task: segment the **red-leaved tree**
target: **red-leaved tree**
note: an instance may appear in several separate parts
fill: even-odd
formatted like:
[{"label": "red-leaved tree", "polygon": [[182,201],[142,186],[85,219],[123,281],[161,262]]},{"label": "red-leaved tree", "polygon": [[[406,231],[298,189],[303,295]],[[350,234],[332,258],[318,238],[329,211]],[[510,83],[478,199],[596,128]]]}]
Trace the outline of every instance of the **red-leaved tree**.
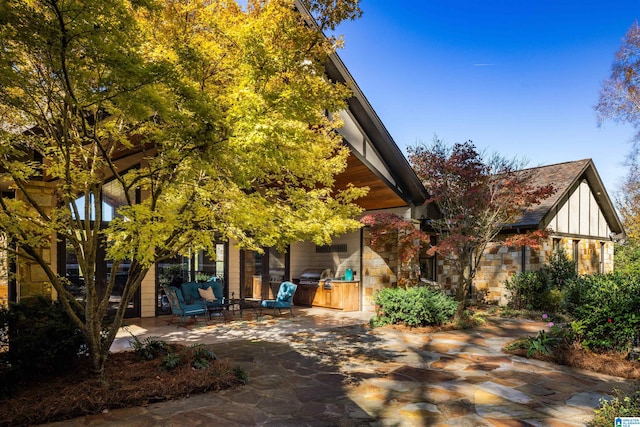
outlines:
[{"label": "red-leaved tree", "polygon": [[[431,196],[425,203],[436,203],[441,213],[439,218],[427,220],[422,230],[416,229],[412,222],[391,214],[374,214],[366,216],[361,222],[370,227],[372,247],[378,247],[392,239],[397,239],[400,263],[414,263],[422,247],[428,247],[428,255],[437,254],[445,259],[457,275],[456,299],[460,301],[459,314],[464,309],[479,263],[489,243],[498,242],[512,246],[525,245],[536,248],[547,235],[546,230],[535,230],[525,233],[512,234],[508,239],[497,240],[499,233],[516,222],[523,212],[553,194],[554,190],[551,185],[533,186],[530,172],[522,169],[523,163],[516,160],[509,160],[495,154],[487,158],[477,151],[472,142],[458,143],[451,147],[436,139],[431,145],[417,145],[409,149],[409,161]],[[437,245],[430,245],[430,233],[438,236]]]},{"label": "red-leaved tree", "polygon": [[[463,310],[481,259],[489,243],[494,242],[504,228],[516,222],[523,212],[552,195],[554,190],[551,185],[533,186],[530,172],[521,169],[525,165],[520,161],[507,159],[497,154],[487,157],[478,152],[472,142],[457,143],[451,147],[437,139],[430,145],[419,145],[409,148],[409,161],[431,196],[427,203],[436,203],[441,211],[440,218],[430,220],[427,225],[430,230],[438,235],[438,243],[430,248],[429,252],[445,258],[458,276],[456,299],[461,302],[459,310]],[[512,235],[505,243],[518,246],[524,244],[535,247],[546,234],[545,230],[536,230],[528,233]]]},{"label": "red-leaved tree", "polygon": [[398,253],[398,269],[397,273],[399,285],[405,287],[415,282],[415,277],[413,274],[416,265],[415,261],[424,245],[429,243],[429,235],[421,230],[418,224],[392,213],[380,212],[366,215],[361,219],[361,223],[369,228],[371,240],[370,244],[374,248],[381,248],[387,245],[397,245]]}]

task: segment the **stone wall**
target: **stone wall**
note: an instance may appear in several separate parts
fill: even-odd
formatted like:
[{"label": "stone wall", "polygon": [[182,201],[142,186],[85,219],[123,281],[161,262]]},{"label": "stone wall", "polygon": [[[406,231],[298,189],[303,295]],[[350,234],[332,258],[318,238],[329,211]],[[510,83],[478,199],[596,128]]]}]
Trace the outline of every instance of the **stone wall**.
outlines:
[{"label": "stone wall", "polygon": [[397,286],[397,281],[398,253],[397,244],[389,245],[382,249],[377,251],[373,250],[370,245],[371,241],[369,229],[365,228],[363,234],[364,241],[362,259],[363,269],[363,273],[361,277],[363,289],[362,311],[373,311],[375,306],[373,298],[375,292],[380,289]]},{"label": "stone wall", "polygon": [[2,249],[6,249],[8,245],[6,235],[0,233],[0,307],[4,306],[8,306],[9,298],[9,284],[8,257],[7,252]]},{"label": "stone wall", "polygon": [[[52,286],[43,268],[38,264],[23,257],[18,257],[17,262],[17,266],[18,300],[36,296],[44,296],[48,298],[52,298]],[[49,210],[54,205],[53,186],[46,183],[33,181],[28,184],[28,190],[30,194],[40,206],[44,208],[45,212]],[[57,253],[55,239],[53,235],[48,246],[44,246],[39,249],[40,256],[56,271],[57,265],[56,261]],[[23,197],[19,192],[16,196],[18,200]]]},{"label": "stone wall", "polygon": [[[523,270],[522,256],[523,252],[521,248],[510,247],[495,243],[491,243],[487,248],[478,268],[474,281],[473,295],[483,302],[504,305],[508,301],[504,286],[505,281]],[[600,272],[600,266],[601,248],[603,252],[603,264],[604,274],[613,271],[613,261],[614,243],[610,241],[603,241],[592,239],[578,239],[556,236],[544,241],[539,249],[524,248],[524,271],[536,271],[550,258],[555,246],[565,251],[569,258],[573,258],[574,250],[574,240],[577,246],[578,254],[578,274],[595,274]],[[446,259],[440,258],[438,262],[437,281],[449,295],[454,295],[458,279],[458,275]]]}]

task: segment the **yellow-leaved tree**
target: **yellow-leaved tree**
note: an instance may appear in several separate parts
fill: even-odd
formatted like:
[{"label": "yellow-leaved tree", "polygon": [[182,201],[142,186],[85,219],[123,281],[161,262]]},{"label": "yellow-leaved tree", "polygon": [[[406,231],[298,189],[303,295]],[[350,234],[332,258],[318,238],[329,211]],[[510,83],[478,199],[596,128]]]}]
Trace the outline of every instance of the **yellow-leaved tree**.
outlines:
[{"label": "yellow-leaved tree", "polygon": [[[199,1],[195,0],[0,0],[0,170],[4,192],[0,202],[0,229],[9,239],[19,262],[35,263],[42,269],[64,307],[86,339],[94,372],[100,374],[128,304],[152,264],[192,249],[212,249],[215,240],[234,240],[243,248],[278,247],[303,239],[326,245],[333,235],[356,229],[360,224],[353,219],[361,210],[352,202],[367,190],[354,188],[340,191],[333,188],[334,176],[345,168],[347,152],[336,130],[342,124],[330,113],[344,109],[349,92],[346,86],[330,81],[323,72],[328,56],[340,46],[342,40],[323,36],[322,29],[359,16],[358,0],[316,0],[305,2],[321,25],[314,25],[300,3],[289,0],[250,0],[241,6],[232,0]],[[86,294],[79,300],[68,289],[69,282],[43,253],[62,240],[75,254],[85,281]],[[130,266],[116,313],[109,313],[109,300],[121,263]],[[106,222],[102,204],[105,186],[121,195],[121,203],[112,221]],[[111,270],[103,278],[96,272],[97,249],[105,246]]]}]

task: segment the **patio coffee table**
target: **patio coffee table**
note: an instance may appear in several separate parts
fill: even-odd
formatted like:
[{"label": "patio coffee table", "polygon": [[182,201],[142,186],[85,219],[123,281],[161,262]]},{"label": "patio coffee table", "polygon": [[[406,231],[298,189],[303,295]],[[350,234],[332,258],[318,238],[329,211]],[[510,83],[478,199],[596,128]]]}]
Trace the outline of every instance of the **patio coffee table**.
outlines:
[{"label": "patio coffee table", "polygon": [[253,310],[256,316],[262,316],[262,308],[260,300],[252,299],[238,298],[234,298],[232,292],[232,297],[229,301],[227,309],[231,309],[234,316],[235,314],[235,310],[238,309],[240,316],[243,316],[243,311],[248,309]]},{"label": "patio coffee table", "polygon": [[226,302],[220,305],[211,306],[207,306],[207,314],[210,321],[215,316],[220,316],[226,322],[227,322],[229,315],[227,314],[229,309],[229,303]]}]

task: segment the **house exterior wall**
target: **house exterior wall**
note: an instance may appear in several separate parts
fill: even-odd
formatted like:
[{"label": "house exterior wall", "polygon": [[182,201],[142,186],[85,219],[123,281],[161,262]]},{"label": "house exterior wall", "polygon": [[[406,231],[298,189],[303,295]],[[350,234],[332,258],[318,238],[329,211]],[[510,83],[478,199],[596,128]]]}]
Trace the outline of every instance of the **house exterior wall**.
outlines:
[{"label": "house exterior wall", "polygon": [[[0,307],[4,307],[8,306],[9,300],[9,284],[8,257],[6,251],[0,249]],[[8,242],[5,234],[0,234],[0,248],[7,249],[8,247]]]},{"label": "house exterior wall", "polygon": [[240,261],[241,253],[236,243],[232,241],[228,243],[228,259],[226,260],[228,268],[228,277],[225,277],[225,281],[229,291],[229,296],[230,298],[233,291],[235,298],[240,298]]},{"label": "house exterior wall", "polygon": [[[18,301],[25,298],[40,296],[51,297],[53,292],[53,288],[45,272],[40,265],[20,256],[17,260],[17,297]],[[28,189],[29,193],[42,208],[47,212],[54,206],[53,189],[53,185],[37,181],[25,184]],[[55,237],[52,236],[48,245],[39,249],[40,256],[47,262],[54,272],[57,271],[57,248]],[[20,192],[16,192],[16,199],[19,200],[24,197]]]},{"label": "house exterior wall", "polygon": [[557,208],[555,213],[549,221],[548,225],[555,233],[569,234],[580,236],[587,236],[595,238],[608,239],[611,231],[603,214],[587,182],[583,180],[574,191],[569,196],[566,201]]},{"label": "house exterior wall", "polygon": [[156,314],[157,297],[156,288],[156,270],[155,266],[152,266],[143,279],[140,286],[141,298],[140,317],[154,317]]},{"label": "house exterior wall", "polygon": [[[376,292],[385,288],[398,286],[399,259],[397,243],[388,244],[383,248],[373,249],[371,245],[371,236],[368,228],[364,227],[362,231],[363,235],[362,270],[363,270],[362,281],[363,294],[361,310],[366,311],[375,311],[374,296]],[[411,219],[412,212],[410,207],[385,210],[385,212],[392,213],[406,219]]]},{"label": "house exterior wall", "polygon": [[[474,281],[473,295],[482,302],[502,305],[506,304],[508,295],[505,286],[505,282],[517,273],[524,271],[538,271],[551,257],[555,247],[564,251],[570,259],[574,259],[574,243],[578,254],[577,265],[578,273],[582,275],[612,272],[614,267],[613,259],[614,249],[614,241],[589,238],[581,239],[563,236],[552,236],[543,242],[539,249],[525,248],[517,248],[502,245],[498,242],[491,243],[487,248],[480,262]],[[447,294],[454,295],[458,279],[458,275],[447,260],[439,258],[437,282]]]},{"label": "house exterior wall", "polygon": [[383,248],[376,250],[372,249],[371,244],[371,237],[368,229],[363,229],[363,275],[362,279],[363,299],[361,307],[363,311],[374,311],[375,307],[374,298],[375,292],[385,288],[397,286],[398,279],[397,275],[398,267],[398,249],[397,244],[388,244]]},{"label": "house exterior wall", "polygon": [[318,252],[316,250],[317,246],[311,242],[299,242],[293,243],[290,247],[290,277],[296,279],[306,269],[330,269],[334,272],[334,277],[343,277],[347,268],[351,268],[354,273],[355,280],[360,280],[361,276],[360,263],[361,234],[359,230],[358,231],[347,233],[341,236],[334,237],[332,241],[332,245],[341,245],[346,246],[346,251]]}]

